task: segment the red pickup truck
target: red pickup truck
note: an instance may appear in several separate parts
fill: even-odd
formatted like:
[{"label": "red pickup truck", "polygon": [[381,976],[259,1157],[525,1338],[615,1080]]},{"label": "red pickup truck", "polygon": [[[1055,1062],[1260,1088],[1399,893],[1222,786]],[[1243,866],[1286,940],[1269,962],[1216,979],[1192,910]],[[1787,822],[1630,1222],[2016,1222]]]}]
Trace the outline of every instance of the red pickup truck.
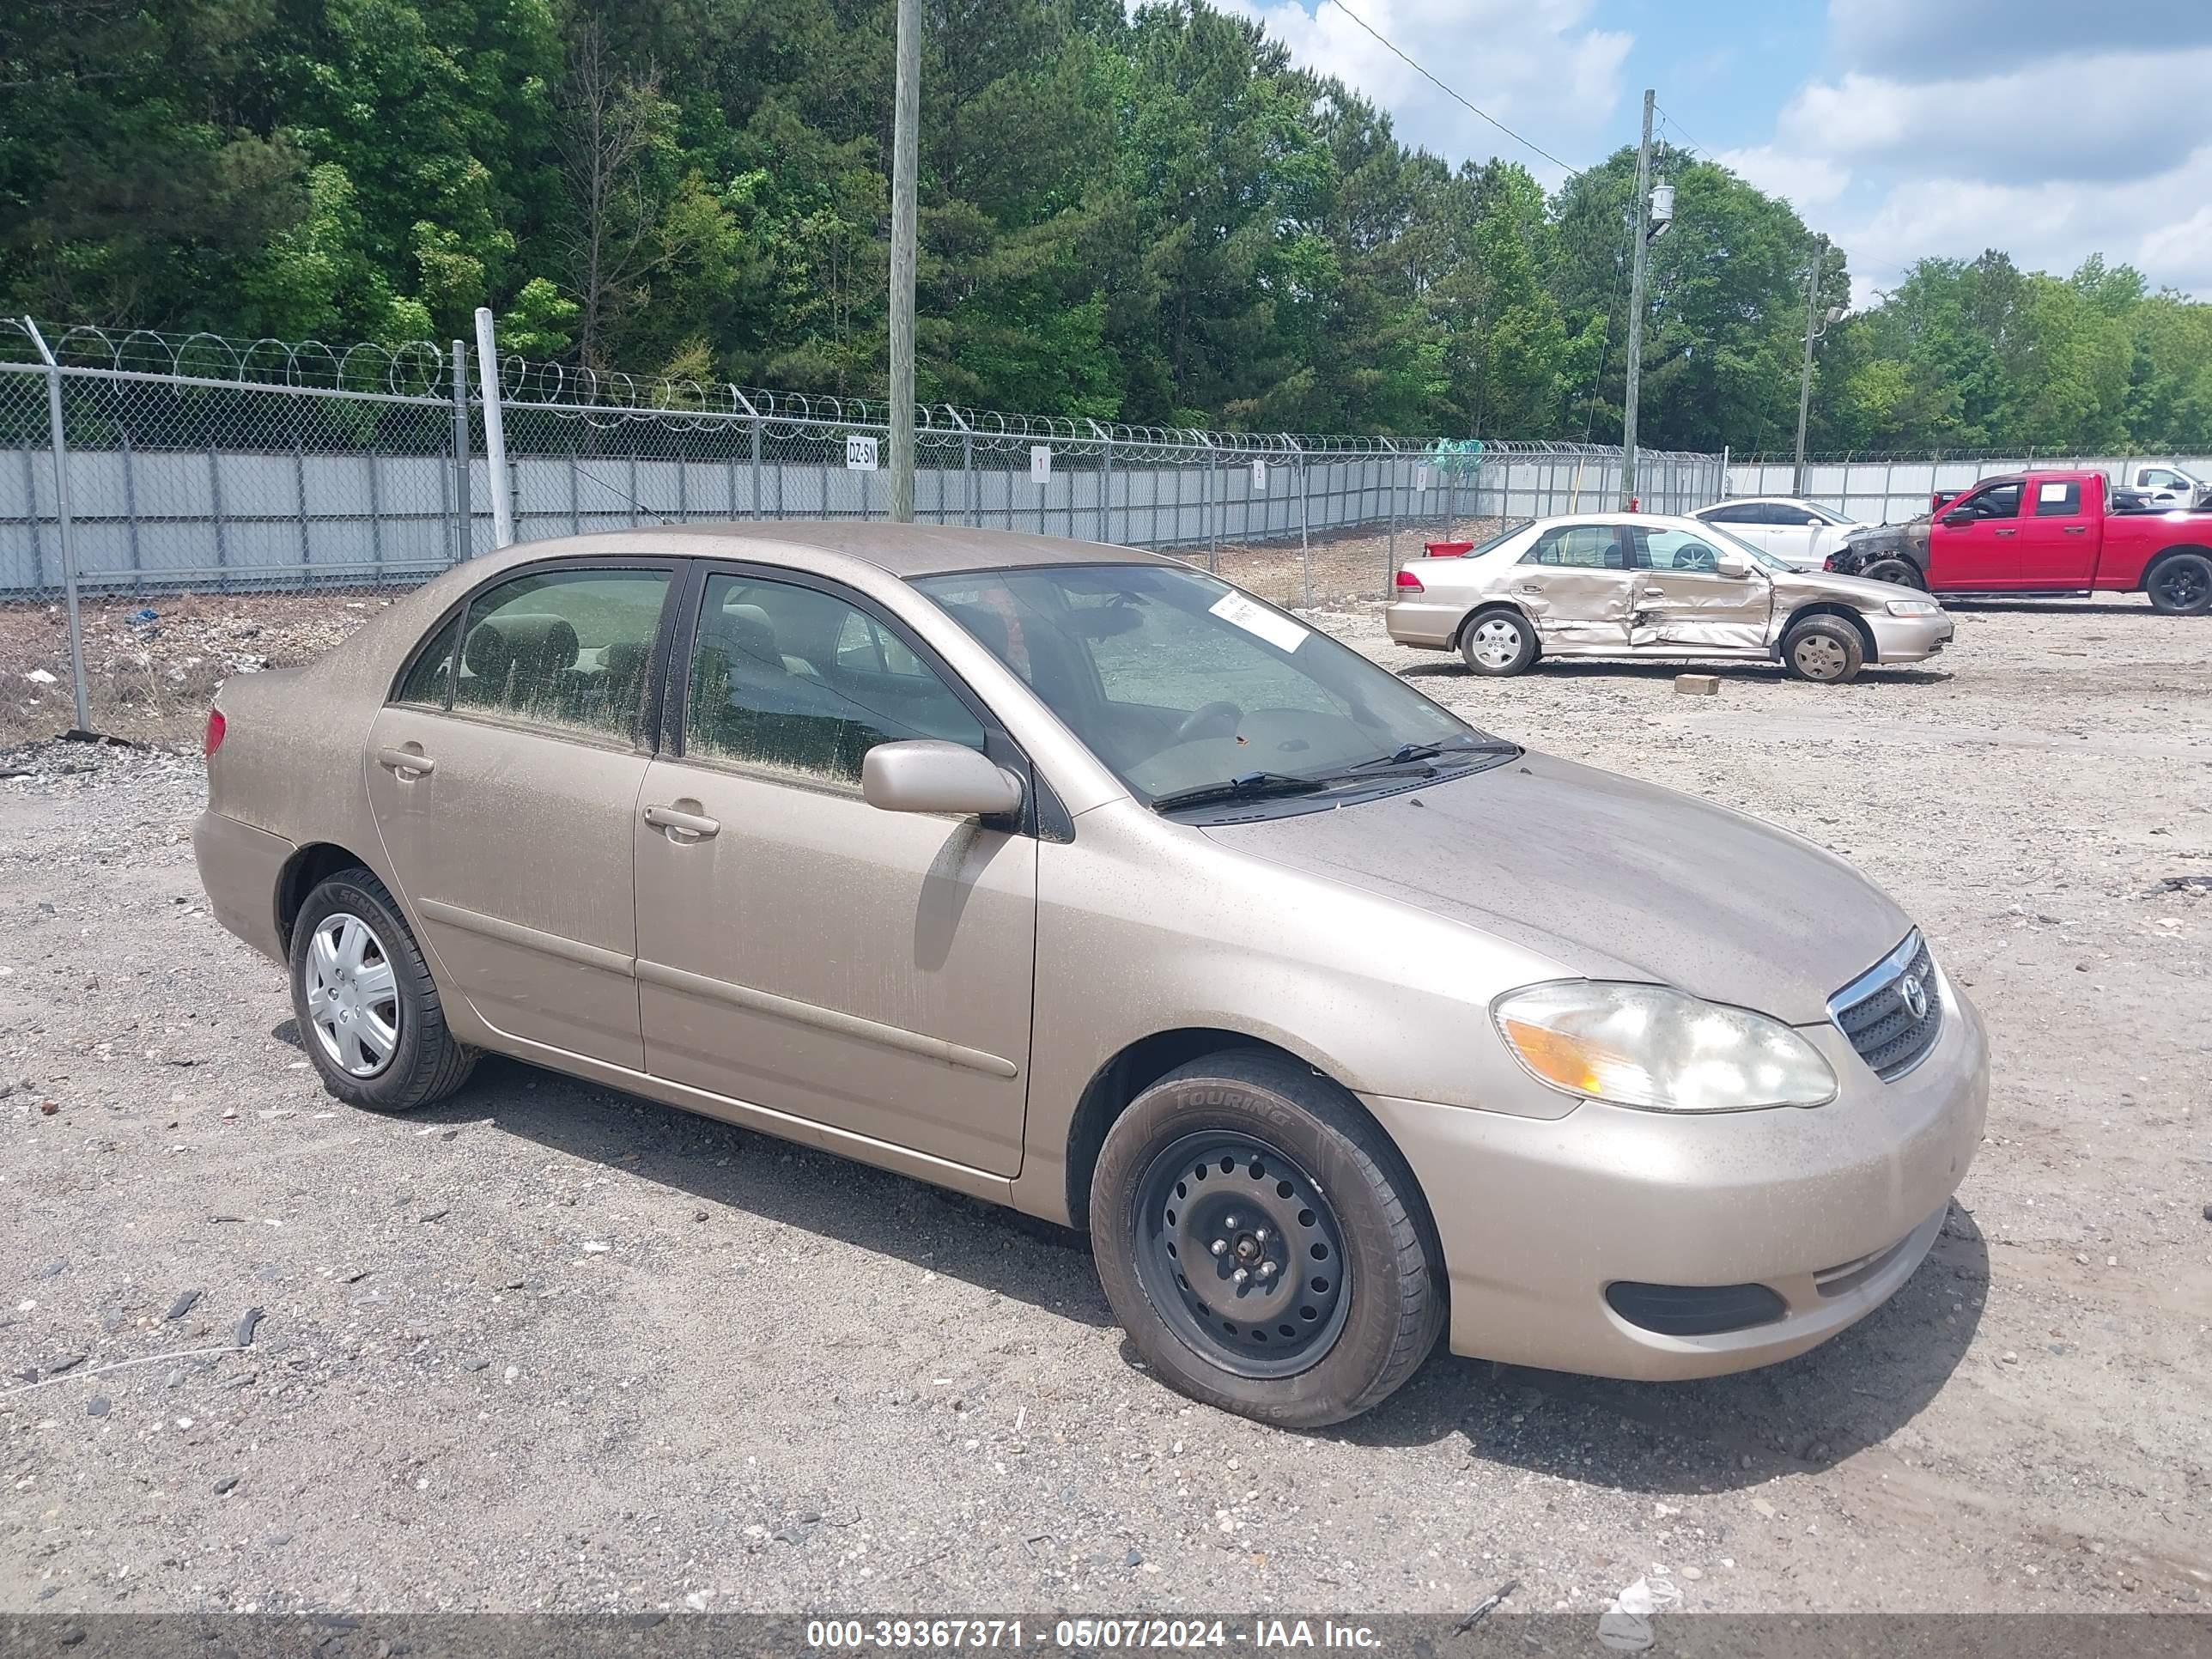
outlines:
[{"label": "red pickup truck", "polygon": [[2125,512],[2108,509],[2108,480],[2095,471],[2033,471],[1987,479],[1954,496],[1937,495],[1932,513],[1903,526],[1885,526],[1856,533],[1825,562],[1831,570],[1912,586],[1937,594],[2146,592],[2154,609],[2174,615],[2212,613],[2212,509]]}]

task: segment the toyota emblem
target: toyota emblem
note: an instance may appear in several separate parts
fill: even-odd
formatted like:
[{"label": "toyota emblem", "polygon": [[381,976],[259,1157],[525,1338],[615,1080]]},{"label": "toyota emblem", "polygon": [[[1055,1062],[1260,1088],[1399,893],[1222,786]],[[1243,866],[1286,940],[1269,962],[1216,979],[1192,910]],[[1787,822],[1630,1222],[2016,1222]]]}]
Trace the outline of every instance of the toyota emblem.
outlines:
[{"label": "toyota emblem", "polygon": [[1916,1021],[1924,1018],[1928,1012],[1929,1001],[1926,990],[1919,975],[1908,973],[1899,980],[1899,993],[1906,1010]]}]

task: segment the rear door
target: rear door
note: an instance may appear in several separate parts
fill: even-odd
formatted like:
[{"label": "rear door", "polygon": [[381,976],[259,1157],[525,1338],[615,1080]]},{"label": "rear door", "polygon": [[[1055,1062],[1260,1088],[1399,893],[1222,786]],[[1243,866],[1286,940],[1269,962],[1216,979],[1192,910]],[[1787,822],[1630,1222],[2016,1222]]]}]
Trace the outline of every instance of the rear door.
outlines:
[{"label": "rear door", "polygon": [[672,574],[667,564],[595,561],[531,566],[481,591],[423,647],[372,726],[367,760],[368,798],[391,869],[422,936],[457,989],[490,1026],[526,1042],[637,1069],[642,1060],[635,969],[630,827],[647,771],[653,659]]},{"label": "rear door", "polygon": [[1556,649],[1626,650],[1629,643],[1629,615],[1635,580],[1626,531],[1611,523],[1560,526],[1542,533],[1515,568],[1508,592],[1532,619],[1544,644]]},{"label": "rear door", "polygon": [[1960,592],[2003,591],[2021,586],[2021,512],[2025,481],[2016,478],[1978,485],[1939,511],[1930,528],[1930,584],[1939,590]]},{"label": "rear door", "polygon": [[[1772,600],[1772,583],[1754,567],[1726,574],[1722,570],[1723,544],[1674,528],[1656,527],[1632,531],[1638,580],[1633,603],[1630,642],[1634,648],[1662,653],[1690,650],[1765,655]],[[1749,568],[1747,557],[1735,550],[1727,562]]]},{"label": "rear door", "polygon": [[1028,1077],[1036,902],[1036,839],[1020,824],[877,810],[860,793],[861,758],[876,743],[918,738],[959,742],[1022,766],[981,703],[884,609],[848,589],[791,573],[722,568],[707,577],[671,672],[671,743],[650,767],[627,831],[635,865],[638,976],[647,1068],[650,1074],[962,1166],[1007,1176],[1018,1170]]},{"label": "rear door", "polygon": [[2094,491],[2085,491],[2081,477],[2030,477],[2025,496],[2018,539],[2021,586],[2030,588],[2087,589],[2094,579],[2098,545]]}]

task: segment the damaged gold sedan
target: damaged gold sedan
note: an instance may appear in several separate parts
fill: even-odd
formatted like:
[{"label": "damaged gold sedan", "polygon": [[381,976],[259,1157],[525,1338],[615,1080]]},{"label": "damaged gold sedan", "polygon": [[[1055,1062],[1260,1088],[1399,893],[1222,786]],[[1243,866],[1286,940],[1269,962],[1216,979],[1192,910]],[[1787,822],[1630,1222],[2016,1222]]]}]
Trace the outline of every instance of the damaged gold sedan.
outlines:
[{"label": "damaged gold sedan", "polygon": [[1385,618],[1390,636],[1402,645],[1460,652],[1472,672],[1492,677],[1524,673],[1545,656],[1778,661],[1796,678],[1833,685],[1850,682],[1865,666],[1914,664],[1933,656],[1951,641],[1954,624],[1938,602],[1922,594],[1901,594],[1894,585],[1795,568],[1716,526],[1681,518],[1616,514],[1545,519],[1513,526],[1462,556],[1417,557],[1401,567]]}]

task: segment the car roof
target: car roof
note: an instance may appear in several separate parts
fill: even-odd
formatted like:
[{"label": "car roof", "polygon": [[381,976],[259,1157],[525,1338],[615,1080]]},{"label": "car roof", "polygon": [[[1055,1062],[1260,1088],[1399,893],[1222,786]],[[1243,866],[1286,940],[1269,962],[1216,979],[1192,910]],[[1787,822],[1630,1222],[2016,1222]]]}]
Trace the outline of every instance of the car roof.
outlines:
[{"label": "car roof", "polygon": [[746,550],[780,545],[836,554],[865,562],[902,579],[984,569],[1109,563],[1181,563],[1167,556],[1127,547],[1020,532],[883,520],[825,520],[697,522],[662,526],[653,534],[678,538],[698,546],[674,545],[669,550],[707,557],[742,557]]},{"label": "car roof", "polygon": [[1555,515],[1533,520],[1520,529],[1542,531],[1557,527],[1583,526],[1664,527],[1698,532],[1710,527],[1688,516],[1626,512],[1618,510]]}]

